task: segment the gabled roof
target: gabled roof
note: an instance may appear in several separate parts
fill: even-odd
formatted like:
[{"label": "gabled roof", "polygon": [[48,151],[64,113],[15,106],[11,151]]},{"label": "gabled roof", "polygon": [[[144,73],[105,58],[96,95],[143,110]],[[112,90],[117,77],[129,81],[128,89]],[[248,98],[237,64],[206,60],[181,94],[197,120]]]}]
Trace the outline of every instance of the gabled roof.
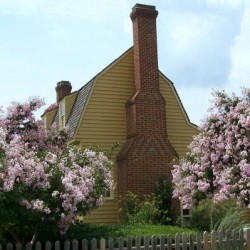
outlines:
[{"label": "gabled roof", "polygon": [[[88,100],[90,96],[95,83],[96,79],[117,62],[133,49],[133,47],[131,47],[120,56],[111,63],[95,76],[86,84],[81,88],[77,91],[77,95],[74,103],[70,113],[66,124],[69,128],[69,131],[72,137],[75,135],[83,116],[84,111],[87,105]],[[170,80],[159,70],[159,72],[163,77],[169,81],[171,85],[179,103],[183,113],[188,123],[189,123],[195,127],[196,127],[196,125],[190,122],[189,118],[185,110],[177,92],[172,81]],[[53,121],[53,122],[58,128],[59,124],[59,110],[58,108]]]},{"label": "gabled roof", "polygon": [[[132,47],[131,47],[127,50],[120,56],[112,62],[100,72],[95,76],[86,84],[79,90],[75,101],[70,114],[66,125],[69,127],[69,131],[72,137],[76,132],[79,124],[83,113],[85,108],[92,89],[94,85],[95,80],[103,73],[122,58],[123,58],[125,54],[126,54],[134,48]],[[56,114],[54,121],[54,122],[58,121],[58,114]]]}]

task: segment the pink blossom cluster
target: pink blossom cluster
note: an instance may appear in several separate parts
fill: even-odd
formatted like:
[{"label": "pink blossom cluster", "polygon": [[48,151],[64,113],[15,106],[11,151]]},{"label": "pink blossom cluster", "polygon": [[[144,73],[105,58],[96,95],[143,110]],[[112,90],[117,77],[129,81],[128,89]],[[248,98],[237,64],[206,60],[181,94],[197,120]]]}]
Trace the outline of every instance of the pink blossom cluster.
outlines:
[{"label": "pink blossom cluster", "polygon": [[112,187],[111,169],[112,163],[102,152],[95,152],[94,150],[84,149],[67,144],[69,136],[67,130],[57,131],[54,126],[49,130],[45,130],[41,121],[36,121],[32,112],[42,105],[42,100],[38,99],[31,99],[28,103],[20,104],[13,104],[8,110],[6,117],[0,118],[0,189],[1,195],[11,193],[18,197],[18,204],[26,209],[30,210],[31,214],[36,214],[37,221],[33,223],[46,220],[56,222],[62,233],[66,231],[78,213],[84,215],[96,207],[102,205],[102,194]]},{"label": "pink blossom cluster", "polygon": [[195,137],[189,147],[190,151],[185,158],[180,160],[177,164],[174,164],[172,172],[174,188],[174,196],[179,198],[183,206],[187,208],[192,206],[197,201],[205,197],[213,198],[215,202],[220,202],[232,198],[236,199],[239,206],[250,207],[250,89],[245,88],[242,92],[242,97],[238,97],[234,95],[229,96],[224,92],[215,91],[213,94],[214,98],[212,107],[210,110],[210,115],[205,119],[200,127],[200,133]]},{"label": "pink blossom cluster", "polygon": [[61,179],[62,186],[61,190],[55,190],[52,196],[57,197],[62,200],[62,210],[60,224],[60,228],[65,231],[78,212],[83,215],[84,215],[92,209],[101,205],[102,205],[102,195],[104,191],[110,190],[113,184],[110,166],[111,168],[112,162],[101,152],[97,152],[87,149],[84,150],[75,146],[71,146],[66,149],[68,149],[67,154],[63,154],[57,164],[62,174]]},{"label": "pink blossom cluster", "polygon": [[47,107],[44,111],[44,113],[51,111],[57,108],[58,108],[58,104],[56,103],[51,104],[48,108]]}]

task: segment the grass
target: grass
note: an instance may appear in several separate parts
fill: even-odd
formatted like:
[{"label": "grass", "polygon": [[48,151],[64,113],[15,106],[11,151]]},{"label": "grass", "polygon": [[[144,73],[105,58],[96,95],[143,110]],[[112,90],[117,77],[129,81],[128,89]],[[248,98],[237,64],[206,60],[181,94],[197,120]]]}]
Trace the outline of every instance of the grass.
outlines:
[{"label": "grass", "polygon": [[190,229],[182,228],[175,226],[150,225],[124,225],[120,224],[114,225],[94,225],[84,224],[82,225],[78,224],[71,227],[67,233],[66,238],[69,239],[82,239],[84,238],[89,240],[93,238],[99,239],[103,238],[107,239],[111,237],[114,238],[124,237],[125,238],[129,237],[134,238],[137,236],[151,236],[156,235],[154,236],[167,235],[174,235],[177,233],[194,233],[196,232]]}]

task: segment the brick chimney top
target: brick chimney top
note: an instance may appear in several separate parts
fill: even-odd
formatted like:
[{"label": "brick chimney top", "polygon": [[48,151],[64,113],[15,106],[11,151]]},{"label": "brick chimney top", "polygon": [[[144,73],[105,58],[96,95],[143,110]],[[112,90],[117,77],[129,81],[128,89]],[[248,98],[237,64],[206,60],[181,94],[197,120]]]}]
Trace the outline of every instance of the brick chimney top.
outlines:
[{"label": "brick chimney top", "polygon": [[158,15],[158,11],[156,10],[155,6],[139,4],[136,4],[132,9],[132,11],[130,15],[132,21],[135,21],[133,20],[139,17],[141,18],[152,19],[156,19],[157,15]]},{"label": "brick chimney top", "polygon": [[137,3],[138,4],[134,4],[136,5],[131,9],[134,10],[135,8],[146,9],[155,10],[156,9],[155,6],[150,5],[146,5]]},{"label": "brick chimney top", "polygon": [[63,98],[67,95],[69,95],[71,93],[72,87],[70,82],[69,81],[65,81],[61,80],[63,81],[58,82],[56,88],[55,87],[57,98],[57,103]]}]

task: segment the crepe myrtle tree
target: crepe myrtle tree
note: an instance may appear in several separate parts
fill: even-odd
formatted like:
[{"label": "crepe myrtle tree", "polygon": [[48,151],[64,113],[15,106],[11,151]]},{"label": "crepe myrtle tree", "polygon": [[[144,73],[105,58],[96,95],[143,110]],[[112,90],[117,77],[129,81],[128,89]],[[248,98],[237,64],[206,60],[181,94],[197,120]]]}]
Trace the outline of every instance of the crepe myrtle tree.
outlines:
[{"label": "crepe myrtle tree", "polygon": [[7,112],[1,114],[0,121],[0,233],[11,235],[15,241],[20,241],[20,235],[25,231],[32,237],[36,236],[37,232],[40,230],[46,231],[46,227],[50,227],[51,234],[51,225],[62,234],[66,232],[69,226],[77,215],[85,215],[93,209],[102,204],[102,194],[112,186],[111,171],[112,162],[108,159],[104,153],[100,151],[80,148],[72,145],[68,145],[69,135],[66,129],[58,131],[54,126],[47,130],[44,129],[43,122],[35,118],[34,112],[44,104],[42,99],[37,98],[31,98],[28,102],[22,103],[13,103],[7,110]]},{"label": "crepe myrtle tree", "polygon": [[214,91],[212,105],[208,117],[201,123],[199,134],[195,136],[189,147],[190,151],[186,156],[177,163],[175,163],[172,170],[174,190],[174,197],[179,198],[184,208],[189,208],[203,198],[210,198],[217,202],[225,201],[232,198],[236,200],[238,205],[250,209],[250,88],[242,88],[242,95],[237,97],[234,93],[230,96],[223,91]]}]

